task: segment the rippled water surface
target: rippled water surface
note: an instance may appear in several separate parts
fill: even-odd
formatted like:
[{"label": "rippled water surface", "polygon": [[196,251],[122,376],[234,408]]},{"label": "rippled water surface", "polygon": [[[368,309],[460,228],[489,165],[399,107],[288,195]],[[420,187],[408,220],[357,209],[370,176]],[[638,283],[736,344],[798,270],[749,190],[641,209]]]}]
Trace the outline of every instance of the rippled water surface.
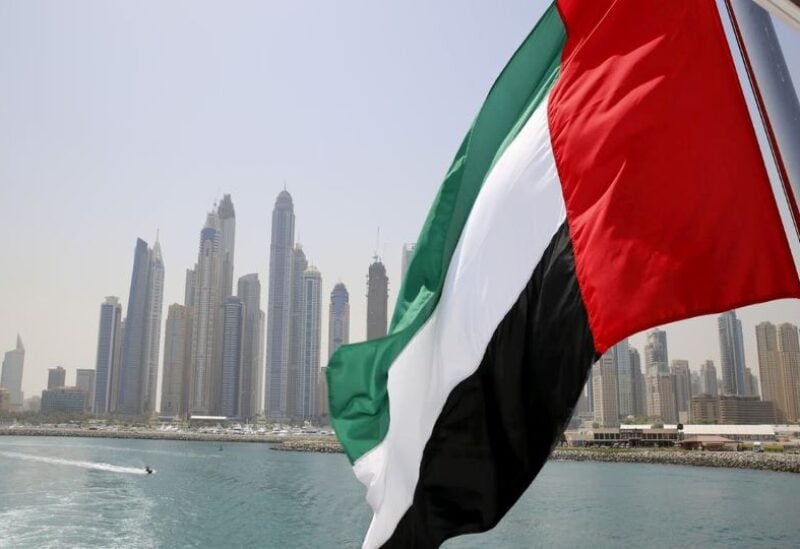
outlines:
[{"label": "rippled water surface", "polygon": [[[0,437],[0,547],[357,547],[371,517],[361,489],[343,455],[276,452],[261,444],[218,444],[193,442],[28,437]],[[800,547],[800,475],[761,472],[652,465],[556,462],[548,464],[532,487],[494,532],[452,540],[447,547],[731,547]],[[143,474],[145,464],[156,470],[154,475]]]}]

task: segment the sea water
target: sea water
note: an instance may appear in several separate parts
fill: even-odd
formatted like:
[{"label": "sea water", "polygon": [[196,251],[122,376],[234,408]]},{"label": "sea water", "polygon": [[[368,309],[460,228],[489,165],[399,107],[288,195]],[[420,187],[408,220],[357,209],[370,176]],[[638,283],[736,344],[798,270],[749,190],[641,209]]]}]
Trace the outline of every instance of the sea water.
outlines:
[{"label": "sea water", "polygon": [[[355,479],[344,455],[278,452],[263,444],[40,437],[1,437],[0,442],[0,547],[280,547],[358,547],[371,517],[362,486]],[[696,547],[800,547],[800,475],[766,472],[657,465],[551,462],[497,528],[486,534],[466,536],[448,542],[446,547]],[[156,471],[147,476],[146,464]]]}]

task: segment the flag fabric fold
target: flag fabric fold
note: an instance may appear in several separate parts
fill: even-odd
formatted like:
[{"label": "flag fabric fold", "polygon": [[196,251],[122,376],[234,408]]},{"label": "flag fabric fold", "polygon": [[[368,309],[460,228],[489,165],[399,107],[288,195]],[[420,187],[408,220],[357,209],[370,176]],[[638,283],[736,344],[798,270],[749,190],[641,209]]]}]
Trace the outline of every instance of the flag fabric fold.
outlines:
[{"label": "flag fabric fold", "polygon": [[425,222],[399,296],[387,337],[340,348],[327,367],[332,422],[358,477],[365,485],[374,514],[364,546],[436,546],[452,536],[491,529],[532,482],[569,419],[592,362],[618,340],[653,325],[776,298],[800,296],[797,272],[716,5],[711,0],[688,3],[642,3],[631,0],[581,2],[562,0],[550,7],[500,75],[463,142]]}]

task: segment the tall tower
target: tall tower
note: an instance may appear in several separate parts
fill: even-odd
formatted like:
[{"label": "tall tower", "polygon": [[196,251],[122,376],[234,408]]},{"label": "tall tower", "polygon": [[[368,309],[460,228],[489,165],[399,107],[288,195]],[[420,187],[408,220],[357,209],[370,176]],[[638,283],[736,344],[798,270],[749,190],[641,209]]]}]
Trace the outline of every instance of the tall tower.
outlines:
[{"label": "tall tower", "polygon": [[337,349],[342,345],[349,343],[349,314],[350,310],[349,303],[349,294],[344,284],[340,282],[334,286],[330,296],[329,316],[328,357],[329,359]]},{"label": "tall tower", "polygon": [[86,394],[86,398],[84,411],[89,412],[93,412],[93,408],[95,392],[95,370],[91,369],[76,369],[76,379],[75,386]]},{"label": "tall tower", "polygon": [[160,355],[160,347],[161,325],[164,285],[164,265],[158,237],[151,252],[149,280],[148,326],[145,346],[146,352],[146,365],[143,373],[144,377],[142,385],[143,389],[143,412],[151,413],[155,410],[158,370]]},{"label": "tall tower", "polygon": [[301,397],[302,389],[302,338],[304,309],[303,308],[303,276],[308,266],[307,259],[300,244],[296,244],[292,253],[290,293],[290,316],[289,339],[287,366],[286,403],[288,417],[302,417]]},{"label": "tall tower", "polygon": [[223,336],[221,400],[220,413],[225,416],[230,418],[239,416],[239,403],[242,360],[243,329],[244,315],[244,305],[241,297],[227,297],[224,308],[224,323]]},{"label": "tall tower", "polygon": [[645,359],[645,375],[646,395],[647,415],[664,419],[662,412],[662,395],[666,381],[660,381],[658,376],[669,375],[667,339],[666,332],[659,329],[655,329],[647,333],[647,342],[644,349]]},{"label": "tall tower", "polygon": [[616,371],[618,412],[620,417],[624,417],[634,414],[633,377],[630,362],[629,344],[628,339],[624,339],[613,346],[611,350]]},{"label": "tall tower", "polygon": [[188,307],[178,304],[171,304],[168,309],[165,331],[165,344],[160,411],[163,416],[184,416],[187,412],[187,404],[185,400],[185,386],[189,378],[187,370],[188,362],[186,355],[187,347],[187,341],[192,329],[188,312]]},{"label": "tall tower", "polygon": [[741,322],[737,319],[735,311],[729,311],[718,316],[718,325],[722,376],[723,382],[722,393],[726,395],[737,395],[746,396],[745,381],[745,365]]},{"label": "tall tower", "polygon": [[388,279],[384,265],[376,255],[374,261],[369,267],[367,287],[367,341],[385,336],[387,332],[388,294]]},{"label": "tall tower", "polygon": [[798,328],[790,323],[783,323],[778,326],[778,342],[782,367],[782,374],[784,398],[786,405],[785,416],[790,421],[798,421],[800,417],[800,340],[798,336]]},{"label": "tall tower", "polygon": [[267,316],[265,396],[265,416],[271,419],[287,418],[286,395],[290,318],[291,278],[295,220],[292,196],[284,189],[277,197],[272,215]]},{"label": "tall tower", "polygon": [[[157,376],[158,352],[160,329],[161,302],[163,294],[163,264],[158,246],[156,250],[149,249],[147,243],[141,239],[137,239],[121,353],[120,373],[118,377],[116,411],[127,415],[138,415],[152,411],[149,387],[151,377]],[[151,376],[151,367],[156,369]]]},{"label": "tall tower", "polygon": [[691,375],[688,360],[674,359],[671,363],[671,375],[673,376],[675,388],[675,399],[677,412],[680,420],[681,411],[687,415],[687,420],[690,413],[691,391]]},{"label": "tall tower", "polygon": [[104,414],[110,411],[112,387],[116,385],[116,378],[119,374],[119,365],[121,350],[121,306],[117,297],[109,296],[101,306],[100,311],[95,377],[94,414]]},{"label": "tall tower", "polygon": [[61,388],[65,387],[66,383],[66,370],[60,366],[56,366],[58,367],[48,369],[48,380],[47,389],[54,389]]},{"label": "tall tower", "polygon": [[234,247],[235,249],[235,212],[230,194],[225,194],[217,209],[217,214],[220,220],[221,240],[221,257],[222,265],[221,286],[220,297],[222,301],[233,295]]},{"label": "tall tower", "polygon": [[646,398],[646,390],[645,377],[642,372],[641,367],[641,359],[638,350],[634,348],[629,348],[629,362],[632,379],[633,407],[633,416],[644,416],[647,414]]},{"label": "tall tower", "polygon": [[613,350],[607,350],[592,368],[592,382],[595,421],[603,427],[619,427],[619,417],[617,379],[617,368],[614,362]]},{"label": "tall tower", "polygon": [[701,392],[713,396],[718,396],[717,372],[713,360],[706,360],[701,366],[700,372],[701,380]]},{"label": "tall tower", "polygon": [[10,394],[11,410],[16,411],[20,411],[23,405],[24,395],[21,388],[24,364],[25,349],[20,336],[18,334],[15,349],[5,353],[2,369],[0,376],[0,386],[8,390]]},{"label": "tall tower", "polygon": [[264,313],[261,309],[260,302],[261,285],[256,272],[239,278],[237,295],[242,301],[244,308],[241,379],[239,400],[240,414],[241,418],[247,421],[253,421],[261,411],[263,379],[262,370],[263,366],[264,338]]},{"label": "tall tower", "polygon": [[218,313],[221,269],[221,253],[220,248],[221,238],[220,221],[216,212],[209,212],[205,224],[201,232],[198,259],[194,274],[193,316],[191,358],[191,391],[189,397],[189,411],[193,414],[205,415],[212,412],[212,387],[215,364],[217,358],[216,331]]},{"label": "tall tower", "polygon": [[318,414],[318,406],[317,389],[320,363],[321,321],[321,293],[322,281],[320,273],[314,266],[310,266],[303,274],[301,279],[302,291],[301,306],[302,310],[301,321],[301,340],[300,367],[295,416],[299,419],[306,420],[311,420],[316,418]]}]

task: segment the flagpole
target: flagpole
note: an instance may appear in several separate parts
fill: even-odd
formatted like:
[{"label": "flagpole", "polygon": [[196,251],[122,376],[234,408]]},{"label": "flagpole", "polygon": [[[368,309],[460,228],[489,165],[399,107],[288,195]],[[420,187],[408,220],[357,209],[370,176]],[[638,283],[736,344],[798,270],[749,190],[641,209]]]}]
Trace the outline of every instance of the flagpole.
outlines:
[{"label": "flagpole", "polygon": [[800,238],[800,152],[800,105],[779,43],[769,13],[751,0],[724,0],[741,54],[780,180],[791,214],[796,234]]}]

